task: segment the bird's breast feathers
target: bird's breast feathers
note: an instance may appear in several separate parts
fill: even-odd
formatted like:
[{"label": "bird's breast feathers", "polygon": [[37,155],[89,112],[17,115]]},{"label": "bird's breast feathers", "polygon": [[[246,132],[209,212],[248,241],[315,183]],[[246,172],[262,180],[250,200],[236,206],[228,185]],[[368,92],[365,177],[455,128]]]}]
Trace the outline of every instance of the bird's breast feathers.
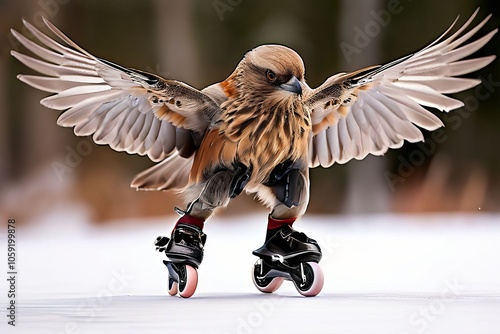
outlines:
[{"label": "bird's breast feathers", "polygon": [[224,108],[223,116],[219,124],[209,131],[202,143],[198,155],[195,159],[195,165],[198,161],[199,166],[197,171],[193,170],[199,177],[203,177],[203,172],[221,166],[231,167],[235,162],[240,162],[253,169],[252,180],[255,184],[265,182],[276,165],[289,160],[293,161],[302,160],[307,161],[307,155],[309,136],[311,129],[310,112],[299,99],[291,99],[281,101],[269,107],[261,103],[252,104],[244,103],[234,103]]}]

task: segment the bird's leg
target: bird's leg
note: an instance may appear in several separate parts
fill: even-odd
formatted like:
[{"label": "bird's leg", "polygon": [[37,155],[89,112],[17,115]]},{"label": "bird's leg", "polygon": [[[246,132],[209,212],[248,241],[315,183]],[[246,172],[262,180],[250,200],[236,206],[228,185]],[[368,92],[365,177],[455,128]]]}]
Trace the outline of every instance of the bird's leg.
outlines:
[{"label": "bird's leg", "polygon": [[198,201],[200,209],[205,210],[213,210],[218,207],[222,207],[227,205],[231,197],[231,191],[230,186],[234,176],[234,172],[229,170],[222,170],[217,172],[207,180],[204,187],[199,196]]},{"label": "bird's leg", "polygon": [[266,237],[266,241],[280,229],[292,225],[294,221],[305,213],[309,199],[309,189],[308,168],[294,168],[294,166],[289,164],[283,164],[283,166],[278,166],[273,172],[270,178],[272,181],[260,186],[257,192],[259,198],[271,208],[272,210],[268,218],[268,223]]},{"label": "bird's leg", "polygon": [[241,193],[251,175],[251,169],[240,163],[231,168],[222,167],[215,170],[207,178],[205,182],[193,186],[186,192],[186,196],[193,198],[189,202],[186,211],[179,210],[181,213],[190,215],[204,220],[208,218],[217,207],[225,207],[229,203],[230,199],[235,197]]},{"label": "bird's leg", "polygon": [[300,206],[306,199],[304,191],[308,186],[307,172],[304,172],[300,167],[300,163],[294,163],[290,161],[287,161],[276,166],[273,170],[269,178],[264,184],[270,188],[279,202],[290,208]]}]

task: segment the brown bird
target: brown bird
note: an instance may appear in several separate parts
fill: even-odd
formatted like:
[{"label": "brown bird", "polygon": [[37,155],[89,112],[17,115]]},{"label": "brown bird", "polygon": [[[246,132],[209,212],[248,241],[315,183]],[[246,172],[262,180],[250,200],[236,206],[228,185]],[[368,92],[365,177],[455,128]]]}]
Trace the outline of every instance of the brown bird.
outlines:
[{"label": "brown bird", "polygon": [[[449,34],[456,21],[440,38],[420,51],[382,66],[371,66],[352,73],[341,73],[331,76],[319,88],[311,89],[305,81],[305,69],[301,57],[288,47],[279,45],[262,45],[248,52],[227,79],[200,90],[178,81],[162,78],[153,74],[123,67],[91,55],[73,42],[47,20],[43,21],[61,42],[52,39],[25,21],[25,26],[39,42],[34,43],[12,29],[12,35],[38,58],[12,51],[13,56],[42,75],[18,75],[20,80],[36,88],[53,94],[40,102],[48,108],[65,111],[58,118],[58,125],[73,128],[77,136],[91,136],[96,143],[133,154],[145,155],[158,164],[136,176],[131,187],[142,190],[179,190],[186,202],[173,234],[180,233],[175,242],[167,238],[157,244],[174,263],[182,263],[197,267],[201,262],[205,236],[201,231],[204,222],[216,208],[226,206],[232,198],[244,191],[256,194],[270,209],[266,245],[255,253],[264,260],[265,253],[279,242],[273,239],[277,231],[283,232],[285,227],[298,246],[280,255],[285,256],[303,246],[313,247],[314,256],[299,262],[317,263],[321,253],[313,240],[291,229],[290,225],[305,212],[309,198],[309,168],[347,162],[352,159],[362,159],[369,154],[382,155],[390,148],[400,148],[405,141],[416,142],[424,140],[420,129],[433,130],[444,125],[439,118],[423,107],[432,107],[446,112],[463,106],[463,102],[444,95],[469,89],[479,84],[481,80],[456,77],[480,69],[492,62],[495,56],[462,60],[484,46],[498,30],[493,31],[472,42],[467,42],[487,22],[491,15],[466,32],[477,12],[455,33]],[[275,276],[271,283],[262,281],[256,283],[260,290],[268,292],[279,286]],[[192,248],[179,248],[185,235],[195,236],[195,243],[183,242]],[[301,291],[313,296],[322,288],[316,286]],[[173,281],[170,293],[176,292],[175,275],[179,270],[170,272]],[[184,297],[191,295],[190,288],[184,288]],[[180,260],[176,255],[194,252]],[[312,265],[313,274],[321,276],[317,268]]]}]

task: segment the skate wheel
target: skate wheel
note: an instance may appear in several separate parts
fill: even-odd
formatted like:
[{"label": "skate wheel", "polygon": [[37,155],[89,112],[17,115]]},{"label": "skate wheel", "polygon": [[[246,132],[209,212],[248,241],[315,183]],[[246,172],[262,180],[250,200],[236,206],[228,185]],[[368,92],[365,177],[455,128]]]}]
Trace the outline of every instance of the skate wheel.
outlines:
[{"label": "skate wheel", "polygon": [[277,277],[265,279],[259,279],[258,277],[259,273],[259,269],[258,266],[263,265],[258,262],[254,265],[254,266],[252,270],[252,279],[254,284],[258,290],[264,293],[272,293],[276,291],[282,284],[285,278],[281,277]]},{"label": "skate wheel", "polygon": [[183,298],[190,298],[194,293],[196,289],[198,280],[198,274],[196,269],[189,265],[184,265],[179,268],[179,280],[178,287],[179,295]]},{"label": "skate wheel", "polygon": [[278,277],[272,279],[267,285],[263,286],[259,285],[256,280],[254,275],[253,277],[253,281],[255,285],[258,290],[264,293],[272,293],[276,291],[282,284],[284,280],[284,278]]},{"label": "skate wheel", "polygon": [[308,297],[312,297],[317,295],[322,289],[324,282],[324,276],[321,268],[318,263],[312,262],[302,263],[303,267],[303,273],[305,277],[305,281],[298,282],[294,281],[296,288],[301,295]]},{"label": "skate wheel", "polygon": [[178,292],[178,284],[173,278],[169,277],[168,292],[170,296],[175,296]]}]

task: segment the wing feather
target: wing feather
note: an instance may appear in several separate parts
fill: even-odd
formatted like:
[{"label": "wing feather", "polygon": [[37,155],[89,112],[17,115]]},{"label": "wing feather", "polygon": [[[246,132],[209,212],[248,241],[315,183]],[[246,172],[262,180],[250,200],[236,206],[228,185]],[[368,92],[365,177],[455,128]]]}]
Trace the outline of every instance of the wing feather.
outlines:
[{"label": "wing feather", "polygon": [[327,142],[329,146],[329,154],[330,154],[328,162],[321,164],[324,166],[328,166],[332,162],[334,157],[339,157],[341,154],[340,143],[338,131],[338,127],[334,126],[324,131],[327,135]]},{"label": "wing feather", "polygon": [[125,102],[118,103],[103,115],[103,119],[99,127],[94,136],[97,144],[104,143],[112,143],[118,134],[119,129],[120,130],[123,119],[122,115],[123,116],[128,107],[128,106]]},{"label": "wing feather", "polygon": [[400,79],[401,81],[418,83],[419,82],[426,81],[425,84],[432,89],[439,93],[448,94],[460,92],[471,88],[476,86],[482,82],[478,79],[458,78],[450,77],[428,76],[406,76]]},{"label": "wing feather", "polygon": [[132,182],[131,186],[139,190],[169,190],[167,189],[182,190],[188,182],[189,176],[189,171],[192,169],[193,159],[186,159],[181,157],[177,152],[175,152],[160,163],[142,172],[136,176]]},{"label": "wing feather", "polygon": [[347,117],[346,120],[346,126],[348,131],[351,138],[351,151],[352,155],[356,157],[360,155],[362,150],[361,146],[362,144],[362,134],[361,130],[354,117]]},{"label": "wing feather", "polygon": [[327,162],[330,158],[330,153],[328,149],[327,142],[326,133],[322,133],[315,137],[315,139],[318,153],[318,159],[321,165],[322,164],[327,163]]}]

